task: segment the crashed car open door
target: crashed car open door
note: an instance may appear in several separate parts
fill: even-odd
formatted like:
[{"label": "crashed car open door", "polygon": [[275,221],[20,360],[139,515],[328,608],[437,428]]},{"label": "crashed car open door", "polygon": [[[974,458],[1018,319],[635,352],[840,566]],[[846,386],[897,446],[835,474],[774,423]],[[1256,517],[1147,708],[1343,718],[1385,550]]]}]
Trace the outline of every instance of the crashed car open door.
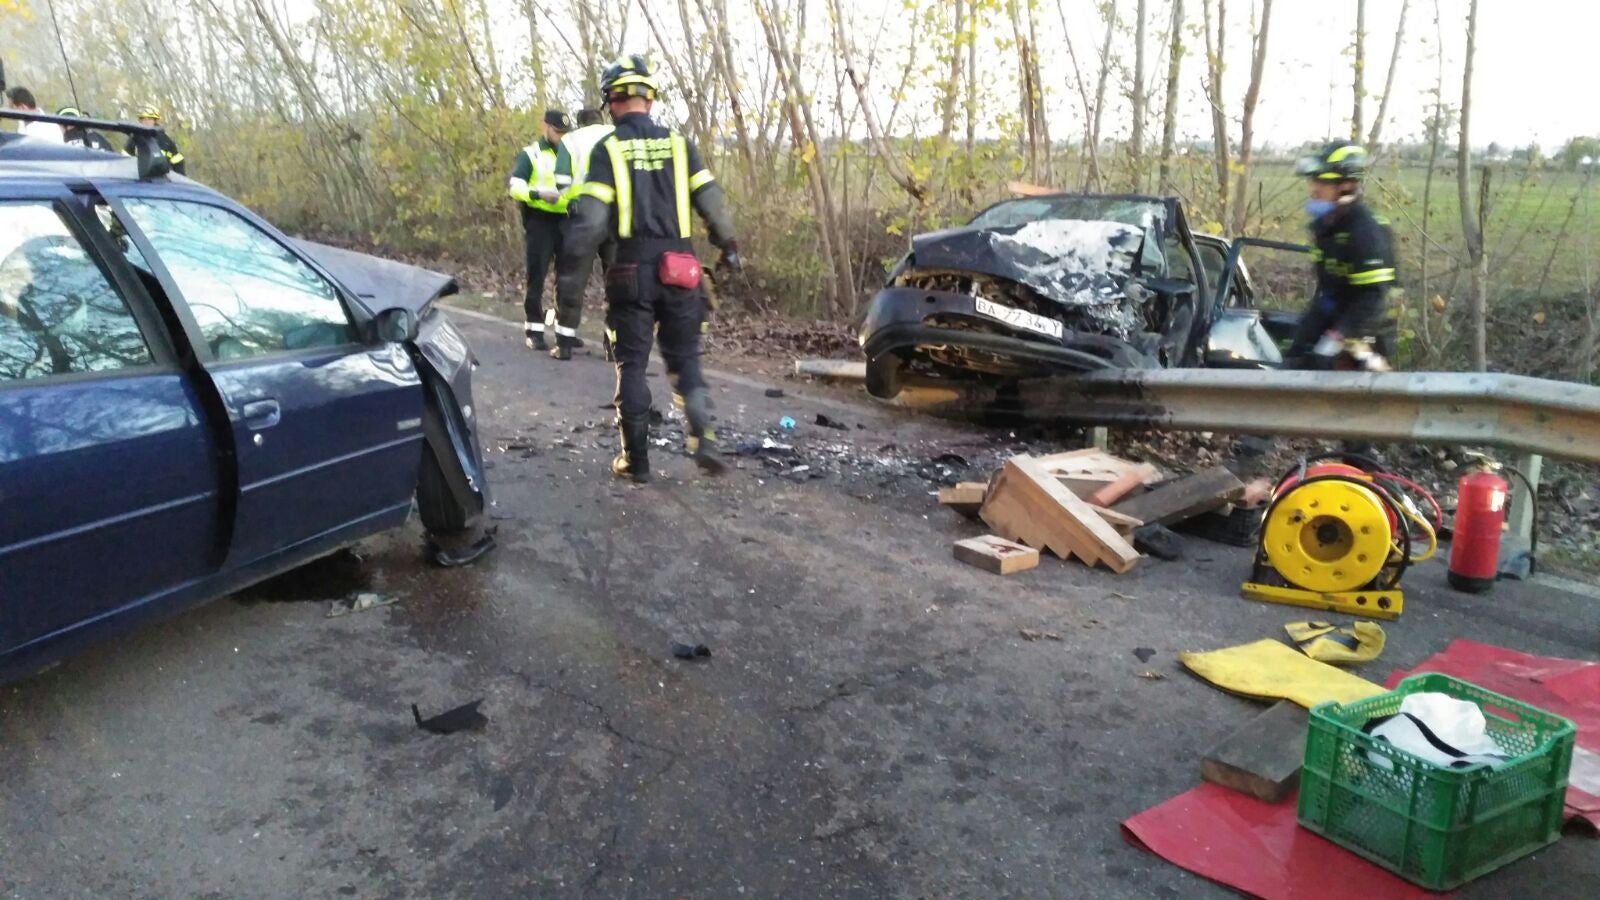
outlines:
[{"label": "crashed car open door", "polygon": [[339,288],[243,211],[221,204],[213,195],[170,184],[120,187],[107,196],[149,270],[160,283],[226,408],[237,483],[228,565],[235,568],[293,551],[297,545],[345,533],[357,534],[400,525],[409,513],[423,442],[423,390],[415,365],[401,344],[364,340],[348,301]]}]

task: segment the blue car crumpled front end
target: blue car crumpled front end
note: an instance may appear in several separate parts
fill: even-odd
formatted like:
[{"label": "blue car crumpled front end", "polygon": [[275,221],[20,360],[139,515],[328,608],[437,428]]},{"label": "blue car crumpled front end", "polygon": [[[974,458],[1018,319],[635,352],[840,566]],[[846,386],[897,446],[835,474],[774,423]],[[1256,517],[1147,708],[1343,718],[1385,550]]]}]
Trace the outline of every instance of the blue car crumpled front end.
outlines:
[{"label": "blue car crumpled front end", "polygon": [[296,243],[348,290],[369,317],[386,308],[400,307],[410,310],[418,320],[417,337],[406,345],[424,382],[425,400],[423,433],[454,504],[467,514],[458,531],[473,547],[484,527],[483,514],[490,502],[471,382],[477,363],[466,340],[436,301],[460,291],[453,276],[420,267],[306,240]]}]

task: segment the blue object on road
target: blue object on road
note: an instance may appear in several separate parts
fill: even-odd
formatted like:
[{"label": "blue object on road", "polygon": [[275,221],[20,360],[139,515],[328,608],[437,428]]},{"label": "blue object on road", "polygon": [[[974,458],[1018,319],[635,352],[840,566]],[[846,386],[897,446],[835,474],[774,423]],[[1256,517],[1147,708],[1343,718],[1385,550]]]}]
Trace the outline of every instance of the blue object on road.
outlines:
[{"label": "blue object on road", "polygon": [[779,426],[784,430],[794,430],[796,426],[796,422],[792,417],[784,416],[779,421]]}]

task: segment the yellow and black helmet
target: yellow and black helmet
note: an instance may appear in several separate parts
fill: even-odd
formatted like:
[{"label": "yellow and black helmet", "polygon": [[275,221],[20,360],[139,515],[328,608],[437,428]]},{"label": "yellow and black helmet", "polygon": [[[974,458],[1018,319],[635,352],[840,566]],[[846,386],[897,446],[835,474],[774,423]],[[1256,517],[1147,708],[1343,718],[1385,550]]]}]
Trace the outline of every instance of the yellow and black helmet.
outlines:
[{"label": "yellow and black helmet", "polygon": [[159,122],[162,118],[161,110],[153,104],[145,104],[139,108],[137,115],[138,119],[152,119]]},{"label": "yellow and black helmet", "polygon": [[64,106],[57,110],[56,115],[63,117],[71,117],[80,118],[85,117],[83,111],[76,107],[70,106]]},{"label": "yellow and black helmet", "polygon": [[1366,175],[1369,158],[1367,151],[1360,145],[1351,141],[1334,141],[1327,144],[1317,153],[1300,159],[1296,167],[1296,175],[1323,181],[1361,181]]},{"label": "yellow and black helmet", "polygon": [[660,87],[645,57],[637,54],[621,56],[611,62],[603,72],[599,86],[602,94],[608,98],[620,96],[637,96],[654,101],[660,92]]}]

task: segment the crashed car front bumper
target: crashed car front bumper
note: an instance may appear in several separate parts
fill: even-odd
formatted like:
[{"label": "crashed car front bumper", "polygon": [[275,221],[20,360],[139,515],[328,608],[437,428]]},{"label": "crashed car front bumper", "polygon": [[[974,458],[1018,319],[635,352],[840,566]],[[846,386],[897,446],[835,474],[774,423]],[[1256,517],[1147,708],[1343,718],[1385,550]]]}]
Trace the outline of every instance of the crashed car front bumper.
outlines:
[{"label": "crashed car front bumper", "polygon": [[[870,369],[926,364],[926,368],[944,378],[971,378],[989,374],[1007,374],[1019,377],[1112,368],[1148,368],[1156,363],[1122,339],[1066,329],[1060,338],[1035,333],[978,310],[978,298],[966,293],[891,286],[880,291],[871,302],[859,337]],[[949,351],[982,355],[991,365],[979,368],[946,362]]]}]

